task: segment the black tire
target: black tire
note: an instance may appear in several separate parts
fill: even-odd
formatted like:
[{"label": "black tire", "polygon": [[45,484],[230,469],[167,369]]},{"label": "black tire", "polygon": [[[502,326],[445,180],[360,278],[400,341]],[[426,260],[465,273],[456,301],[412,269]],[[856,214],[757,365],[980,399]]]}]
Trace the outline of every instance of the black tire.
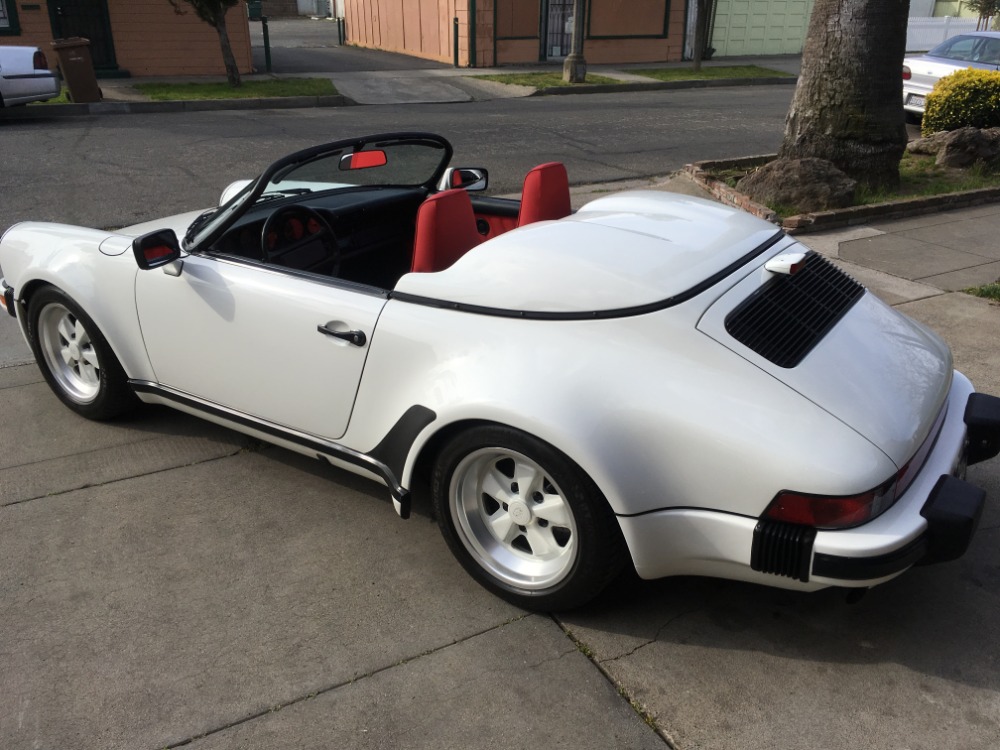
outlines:
[{"label": "black tire", "polygon": [[70,297],[55,287],[48,286],[33,292],[28,304],[28,334],[31,346],[40,370],[53,391],[61,401],[76,413],[93,420],[106,420],[122,415],[140,403],[129,385],[124,370],[95,323]]},{"label": "black tire", "polygon": [[[629,557],[617,520],[599,489],[580,467],[554,447],[526,433],[508,427],[488,425],[472,428],[452,438],[441,450],[431,474],[431,490],[437,520],[445,540],[460,563],[483,586],[513,604],[529,610],[550,611],[573,609],[593,599],[619,574]],[[516,478],[529,485],[522,488]]]}]

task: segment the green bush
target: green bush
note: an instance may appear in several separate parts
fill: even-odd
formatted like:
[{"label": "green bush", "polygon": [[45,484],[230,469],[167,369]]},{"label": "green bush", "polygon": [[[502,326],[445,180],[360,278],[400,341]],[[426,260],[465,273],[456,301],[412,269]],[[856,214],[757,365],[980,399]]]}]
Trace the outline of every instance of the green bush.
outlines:
[{"label": "green bush", "polygon": [[967,126],[986,128],[1000,126],[1000,71],[989,71],[970,68],[958,71],[940,79],[927,97],[922,124],[922,134],[926,136],[936,132],[953,130]]}]

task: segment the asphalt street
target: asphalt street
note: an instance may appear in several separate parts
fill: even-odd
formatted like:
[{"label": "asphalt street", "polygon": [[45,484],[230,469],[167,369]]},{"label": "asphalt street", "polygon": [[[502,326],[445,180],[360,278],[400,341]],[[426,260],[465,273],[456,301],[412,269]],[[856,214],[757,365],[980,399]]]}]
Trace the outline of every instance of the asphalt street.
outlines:
[{"label": "asphalt street", "polygon": [[546,97],[451,104],[387,105],[322,109],[187,113],[70,118],[45,121],[0,121],[0,194],[0,231],[15,221],[32,218],[103,227],[123,225],[216,203],[221,189],[232,180],[252,177],[273,160],[291,151],[353,134],[405,130],[429,130],[447,136],[455,146],[457,164],[489,168],[493,193],[518,192],[525,173],[539,163],[556,159],[566,163],[573,185],[664,175],[698,159],[774,152],[792,92],[791,86],[561,97]]}]

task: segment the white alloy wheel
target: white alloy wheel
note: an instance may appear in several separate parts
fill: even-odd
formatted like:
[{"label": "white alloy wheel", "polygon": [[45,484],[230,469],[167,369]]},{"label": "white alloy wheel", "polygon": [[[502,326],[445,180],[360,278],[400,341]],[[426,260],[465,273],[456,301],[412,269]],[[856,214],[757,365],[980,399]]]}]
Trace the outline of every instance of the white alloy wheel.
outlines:
[{"label": "white alloy wheel", "polygon": [[28,337],[38,365],[49,386],[61,401],[75,412],[87,418],[101,420],[113,418],[127,412],[139,402],[129,385],[127,376],[112,349],[93,320],[66,294],[51,285],[33,290],[28,301],[27,321]]},{"label": "white alloy wheel", "polygon": [[37,324],[40,349],[45,362],[58,386],[64,391],[67,397],[80,404],[87,404],[95,400],[100,392],[101,382],[100,376],[101,364],[90,335],[83,323],[74,313],[61,303],[54,302],[47,305],[40,311]]},{"label": "white alloy wheel", "polygon": [[496,447],[481,449],[467,455],[454,471],[449,494],[457,532],[463,544],[476,561],[494,577],[519,589],[534,590],[550,588],[564,579],[574,565],[578,552],[578,536],[573,511],[563,493],[540,465],[523,454],[509,449]]},{"label": "white alloy wheel", "polygon": [[431,475],[431,495],[438,524],[450,549],[467,572],[489,590],[520,607],[541,612],[576,608],[596,597],[629,561],[619,524],[599,488],[579,466],[557,448],[523,431],[497,424],[480,424],[452,434],[437,452]]}]

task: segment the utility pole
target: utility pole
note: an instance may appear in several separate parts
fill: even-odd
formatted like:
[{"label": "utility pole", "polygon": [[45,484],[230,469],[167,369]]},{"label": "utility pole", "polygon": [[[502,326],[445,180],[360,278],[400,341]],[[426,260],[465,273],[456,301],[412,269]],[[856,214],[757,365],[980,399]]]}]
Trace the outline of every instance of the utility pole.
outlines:
[{"label": "utility pole", "polygon": [[569,83],[584,83],[586,76],[586,63],[583,53],[585,21],[584,17],[585,9],[585,0],[574,0],[574,19],[571,51],[564,62],[563,80]]}]

